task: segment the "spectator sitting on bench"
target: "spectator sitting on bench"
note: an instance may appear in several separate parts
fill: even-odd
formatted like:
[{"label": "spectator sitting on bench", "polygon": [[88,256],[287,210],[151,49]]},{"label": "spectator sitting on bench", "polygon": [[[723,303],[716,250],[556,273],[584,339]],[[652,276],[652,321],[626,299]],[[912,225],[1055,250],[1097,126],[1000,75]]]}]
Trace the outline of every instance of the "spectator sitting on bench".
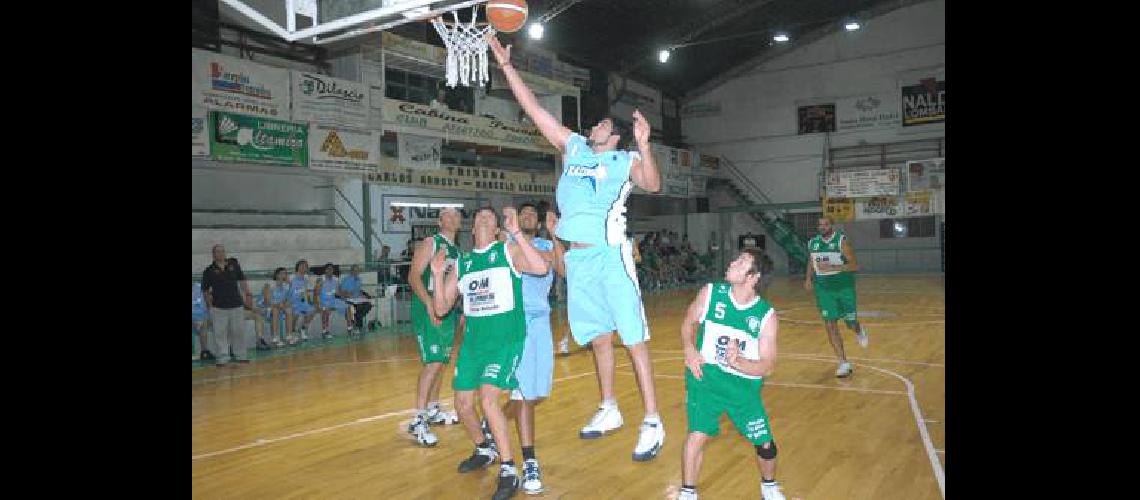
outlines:
[{"label": "spectator sitting on bench", "polygon": [[355,309],[355,326],[359,332],[363,333],[365,325],[363,323],[365,318],[372,307],[371,301],[355,299],[371,299],[370,295],[363,291],[362,287],[363,283],[360,277],[361,267],[359,264],[353,264],[350,268],[350,275],[341,280],[339,296],[350,301]]},{"label": "spectator sitting on bench", "polygon": [[333,336],[329,330],[330,314],[334,310],[345,314],[345,321],[348,328],[348,334],[352,336],[354,308],[338,296],[339,280],[336,275],[336,267],[332,262],[325,264],[323,275],[317,285],[314,295],[316,299],[315,304],[321,314],[322,334],[322,339],[329,339]]},{"label": "spectator sitting on bench", "polygon": [[[316,311],[308,294],[309,282],[308,274],[309,266],[306,260],[299,260],[295,266],[295,272],[290,281],[290,303],[294,319],[294,325],[300,324],[300,342],[308,341],[307,329],[314,316]],[[288,341],[289,345],[294,345],[298,339],[292,335],[293,331],[290,327]]]},{"label": "spectator sitting on bench", "polygon": [[[293,316],[289,302],[290,290],[290,279],[286,268],[280,267],[274,271],[273,281],[266,283],[256,302],[257,314],[255,321],[259,324],[265,320],[269,320],[271,336],[263,339],[264,328],[260,326],[258,334],[258,350],[270,349],[274,346],[281,347],[285,345],[285,332],[291,331]],[[283,319],[285,328],[280,327]]]}]

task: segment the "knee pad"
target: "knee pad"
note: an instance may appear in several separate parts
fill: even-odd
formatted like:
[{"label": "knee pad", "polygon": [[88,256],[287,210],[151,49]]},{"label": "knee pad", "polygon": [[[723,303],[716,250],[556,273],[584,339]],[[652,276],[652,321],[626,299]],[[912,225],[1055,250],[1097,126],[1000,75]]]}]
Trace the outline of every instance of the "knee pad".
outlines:
[{"label": "knee pad", "polygon": [[768,443],[768,448],[766,448],[762,445],[757,445],[755,446],[757,454],[759,457],[765,460],[771,460],[776,458],[777,454],[777,448],[774,440]]}]

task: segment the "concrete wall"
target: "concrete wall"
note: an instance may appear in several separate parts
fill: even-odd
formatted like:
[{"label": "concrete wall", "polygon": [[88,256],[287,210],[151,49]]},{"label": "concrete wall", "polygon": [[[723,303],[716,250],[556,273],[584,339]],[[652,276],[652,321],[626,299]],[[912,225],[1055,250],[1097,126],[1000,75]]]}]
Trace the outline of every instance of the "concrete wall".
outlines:
[{"label": "concrete wall", "polygon": [[[864,21],[864,28],[855,32],[840,31],[797,47],[703,93],[687,98],[684,104],[719,103],[721,111],[707,116],[682,116],[682,128],[688,144],[702,153],[725,155],[774,202],[818,201],[818,180],[829,148],[868,144],[880,144],[944,136],[944,124],[886,128],[878,130],[797,135],[797,105],[831,102],[838,98],[862,95],[900,95],[900,84],[927,75],[945,76],[945,0],[933,0],[910,5]],[[879,239],[877,220],[844,224],[858,252],[867,270],[874,272],[939,271],[938,250],[914,250],[914,247],[938,247],[938,238]],[[761,225],[744,213],[731,213],[726,216],[736,235],[749,231],[763,234]],[[710,192],[710,209],[739,205],[738,200],[722,192]],[[767,238],[779,273],[787,273],[786,256]]]}]

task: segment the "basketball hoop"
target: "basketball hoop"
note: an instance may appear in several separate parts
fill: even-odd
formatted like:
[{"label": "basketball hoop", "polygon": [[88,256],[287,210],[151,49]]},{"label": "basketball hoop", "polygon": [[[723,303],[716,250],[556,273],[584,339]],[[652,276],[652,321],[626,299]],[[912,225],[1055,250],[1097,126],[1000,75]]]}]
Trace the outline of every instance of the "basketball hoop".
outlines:
[{"label": "basketball hoop", "polygon": [[481,87],[489,81],[488,62],[488,45],[485,37],[488,33],[495,34],[494,28],[485,22],[476,22],[477,5],[472,8],[471,21],[465,24],[460,21],[455,11],[451,11],[453,22],[444,21],[443,16],[432,17],[431,22],[444,42],[447,50],[445,70],[447,86],[453,88],[457,85],[471,86],[476,80]]}]

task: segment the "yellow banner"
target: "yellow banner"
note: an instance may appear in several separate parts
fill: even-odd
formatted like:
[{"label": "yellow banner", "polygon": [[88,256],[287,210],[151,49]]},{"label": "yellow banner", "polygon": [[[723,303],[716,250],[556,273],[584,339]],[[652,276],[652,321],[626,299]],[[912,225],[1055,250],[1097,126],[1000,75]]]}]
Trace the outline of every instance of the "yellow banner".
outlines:
[{"label": "yellow banner", "polygon": [[367,173],[364,178],[367,182],[421,188],[536,195],[553,196],[558,181],[552,173],[527,173],[489,168],[454,166],[443,167],[437,170],[418,170],[399,167],[395,159],[386,157],[382,159],[379,172]]},{"label": "yellow banner", "polygon": [[824,216],[830,216],[836,222],[848,222],[854,220],[854,199],[850,198],[824,198],[823,207]]},{"label": "yellow banner", "polygon": [[929,215],[934,213],[932,205],[932,193],[929,189],[924,191],[910,192],[905,194],[906,216],[916,216]]}]

